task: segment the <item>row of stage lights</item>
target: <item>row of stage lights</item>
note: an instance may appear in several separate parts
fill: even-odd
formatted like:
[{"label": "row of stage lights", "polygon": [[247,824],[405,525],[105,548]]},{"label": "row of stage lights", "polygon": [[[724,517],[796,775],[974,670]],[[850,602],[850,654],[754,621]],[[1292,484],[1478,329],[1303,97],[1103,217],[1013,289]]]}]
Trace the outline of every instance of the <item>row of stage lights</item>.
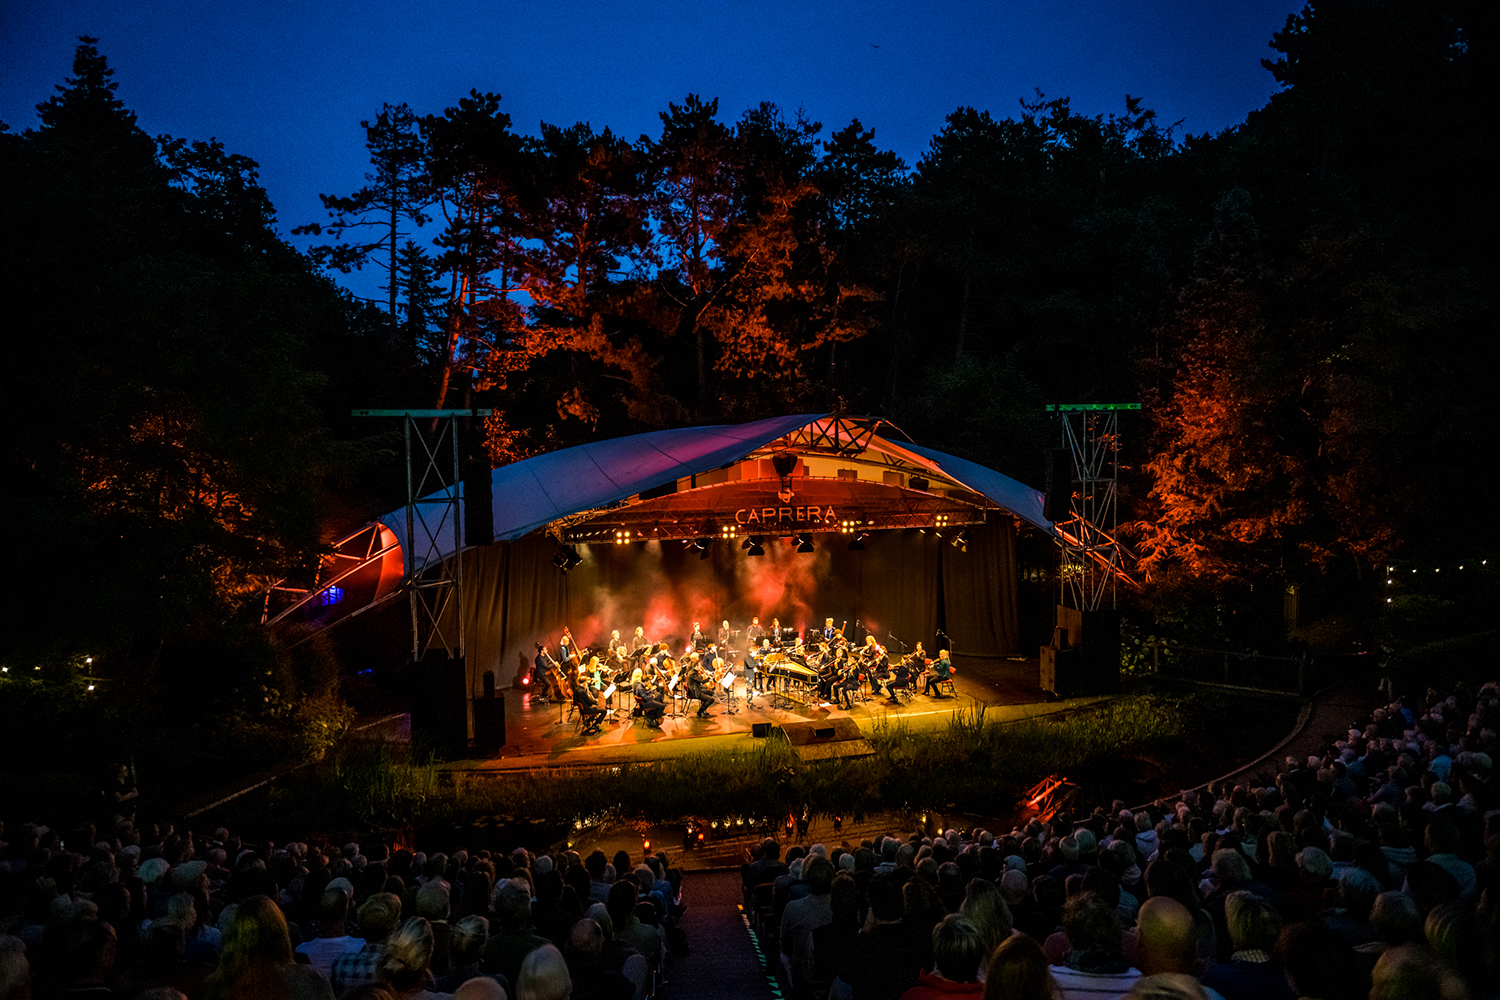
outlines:
[{"label": "row of stage lights", "polygon": [[[851,551],[865,551],[865,542],[872,534],[863,528],[860,520],[845,520],[839,522],[839,534],[853,536],[846,547]],[[625,545],[649,540],[641,530],[617,529],[612,536],[615,545]],[[570,569],[581,560],[575,549],[561,549],[552,562],[561,569]],[[741,548],[746,550],[748,556],[764,556],[764,536],[753,535],[741,540]],[[683,539],[685,547],[698,549],[701,559],[707,559],[714,539],[708,535],[692,539]],[[811,533],[803,532],[792,536],[788,539],[797,544],[797,552],[806,554],[815,552]],[[718,540],[729,543],[739,536],[736,526],[726,525],[720,528]],[[967,537],[962,530],[949,541],[962,552],[967,552]],[[937,538],[942,539],[942,529],[948,526],[947,515],[939,515],[935,520],[934,533]],[[918,528],[919,533],[926,534],[927,528]]]}]

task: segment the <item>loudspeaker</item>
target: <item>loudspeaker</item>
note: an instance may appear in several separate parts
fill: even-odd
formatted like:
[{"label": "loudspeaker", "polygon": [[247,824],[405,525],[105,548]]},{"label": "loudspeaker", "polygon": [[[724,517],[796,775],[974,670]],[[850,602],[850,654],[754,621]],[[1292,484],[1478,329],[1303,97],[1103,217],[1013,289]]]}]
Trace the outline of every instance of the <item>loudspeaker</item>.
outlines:
[{"label": "loudspeaker", "polygon": [[760,722],[762,723],[752,723],[752,738],[767,738],[772,727],[771,723]]},{"label": "loudspeaker", "polygon": [[1062,698],[1074,697],[1083,693],[1079,651],[1076,647],[1063,649],[1047,646],[1040,649],[1040,687]]},{"label": "loudspeaker", "polygon": [[814,737],[821,739],[833,738],[835,732],[835,727],[830,726],[826,727],[819,727],[814,729]]},{"label": "loudspeaker", "polygon": [[460,759],[467,751],[466,674],[465,659],[450,659],[444,650],[431,651],[413,670],[410,694],[411,738],[414,746],[425,748],[442,757],[449,759]]},{"label": "loudspeaker", "polygon": [[483,698],[487,699],[491,699],[495,697],[496,684],[494,671],[485,671],[482,676]]},{"label": "loudspeaker", "polygon": [[463,525],[464,541],[467,546],[489,545],[494,542],[492,470],[487,459],[482,461],[466,463],[463,475],[462,492],[464,521]]},{"label": "loudspeaker", "polygon": [[1044,501],[1044,517],[1054,524],[1068,519],[1071,515],[1072,491],[1074,474],[1072,454],[1069,448],[1047,449],[1046,491]]},{"label": "loudspeaker", "polygon": [[1080,651],[1080,669],[1084,694],[1107,694],[1119,692],[1120,687],[1119,665],[1120,659],[1120,636],[1121,614],[1116,610],[1101,609],[1081,612],[1082,623]]},{"label": "loudspeaker", "polygon": [[476,752],[484,754],[495,754],[506,744],[505,698],[501,696],[473,699],[473,712]]}]

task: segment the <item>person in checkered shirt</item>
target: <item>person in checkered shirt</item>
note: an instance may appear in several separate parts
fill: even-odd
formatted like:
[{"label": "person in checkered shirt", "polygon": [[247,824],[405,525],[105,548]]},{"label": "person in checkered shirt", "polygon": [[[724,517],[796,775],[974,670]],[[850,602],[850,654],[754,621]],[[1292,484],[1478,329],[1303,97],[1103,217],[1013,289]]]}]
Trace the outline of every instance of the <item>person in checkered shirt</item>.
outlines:
[{"label": "person in checkered shirt", "polygon": [[377,981],[377,969],[385,948],[385,940],[396,928],[400,921],[401,899],[392,893],[377,893],[368,898],[357,910],[358,923],[366,942],[360,950],[343,955],[334,961],[330,969],[329,978],[334,994],[338,996],[358,985]]}]

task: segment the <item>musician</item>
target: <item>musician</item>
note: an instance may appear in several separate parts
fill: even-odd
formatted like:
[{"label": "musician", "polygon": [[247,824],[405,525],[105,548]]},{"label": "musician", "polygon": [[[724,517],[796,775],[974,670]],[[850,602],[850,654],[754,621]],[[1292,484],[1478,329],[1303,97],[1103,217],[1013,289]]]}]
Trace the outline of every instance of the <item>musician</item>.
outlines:
[{"label": "musician", "polygon": [[643,649],[647,649],[650,645],[645,638],[643,627],[639,626],[635,629],[632,646],[632,653],[638,652]]},{"label": "musician", "polygon": [[762,638],[759,645],[752,645],[749,650],[744,660],[746,692],[747,702],[759,693],[758,678],[764,657],[770,653],[769,640]]},{"label": "musician", "polygon": [[701,650],[705,648],[709,645],[709,639],[706,633],[703,632],[698,622],[694,622],[691,638],[691,645],[694,650]]},{"label": "musician", "polygon": [[591,687],[585,683],[574,684],[573,699],[574,708],[580,713],[583,724],[582,735],[586,737],[599,734],[606,711],[600,700]]},{"label": "musician", "polygon": [[648,682],[643,671],[638,668],[633,675],[633,688],[637,705],[649,728],[661,730],[661,721],[666,709],[664,697],[659,686]]},{"label": "musician", "polygon": [[686,682],[688,686],[688,698],[700,700],[700,707],[697,713],[697,718],[709,718],[709,709],[715,702],[711,678],[705,675],[702,662],[698,653],[694,652],[690,656]]},{"label": "musician", "polygon": [[717,645],[721,650],[726,650],[731,646],[731,642],[734,632],[730,629],[728,621],[724,619],[718,632],[717,641]]},{"label": "musician", "polygon": [[825,619],[825,624],[822,632],[824,641],[828,643],[832,643],[838,631],[834,626],[834,620],[831,616]]},{"label": "musician", "polygon": [[858,662],[854,660],[845,660],[843,668],[837,675],[832,685],[832,691],[835,702],[848,711],[853,711],[853,693],[861,688],[862,681],[861,677],[862,669]]},{"label": "musician", "polygon": [[548,672],[549,664],[552,662],[545,645],[537,644],[537,653],[534,659],[534,665],[531,675],[530,682],[544,697],[550,688],[550,678]]},{"label": "musician", "polygon": [[563,663],[566,663],[577,654],[576,644],[569,629],[565,627],[559,640],[560,658]]},{"label": "musician", "polygon": [[898,661],[883,678],[884,693],[889,700],[899,703],[896,692],[901,689],[910,689],[912,682],[912,670],[913,656],[907,656]]},{"label": "musician", "polygon": [[765,630],[760,624],[758,617],[753,617],[750,626],[747,628],[746,633],[749,648],[754,649],[760,647],[765,634]]},{"label": "musician", "polygon": [[951,678],[953,670],[948,650],[942,649],[927,676],[923,693],[934,698],[946,698],[946,695],[932,693],[938,686]]},{"label": "musician", "polygon": [[769,633],[772,640],[772,645],[779,649],[782,644],[782,632],[778,618],[773,618],[772,625]]}]

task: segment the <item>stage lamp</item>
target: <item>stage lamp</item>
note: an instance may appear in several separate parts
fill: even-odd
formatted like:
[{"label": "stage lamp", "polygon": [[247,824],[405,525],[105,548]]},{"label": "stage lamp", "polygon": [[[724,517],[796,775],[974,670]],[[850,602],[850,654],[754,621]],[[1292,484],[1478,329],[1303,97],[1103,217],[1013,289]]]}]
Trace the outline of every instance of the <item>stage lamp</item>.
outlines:
[{"label": "stage lamp", "polygon": [[803,533],[795,538],[798,542],[797,553],[812,553],[815,551],[810,534]]},{"label": "stage lamp", "polygon": [[759,543],[753,541],[751,537],[746,537],[741,544],[742,549],[749,549],[754,545]]},{"label": "stage lamp", "polygon": [[854,538],[848,545],[848,550],[853,551],[865,551],[864,539],[868,537],[868,533],[860,532]]},{"label": "stage lamp", "polygon": [[951,544],[956,548],[965,549],[967,544],[966,533],[960,530],[959,534],[954,537]]},{"label": "stage lamp", "polygon": [[569,568],[567,557],[560,551],[556,553],[551,561],[553,566],[561,571],[566,572]]},{"label": "stage lamp", "polygon": [[764,555],[764,549],[761,543],[757,540],[752,540],[752,544],[748,547],[747,556],[755,557]]},{"label": "stage lamp", "polygon": [[700,561],[708,559],[711,554],[711,550],[707,545],[700,550],[699,555]]}]

